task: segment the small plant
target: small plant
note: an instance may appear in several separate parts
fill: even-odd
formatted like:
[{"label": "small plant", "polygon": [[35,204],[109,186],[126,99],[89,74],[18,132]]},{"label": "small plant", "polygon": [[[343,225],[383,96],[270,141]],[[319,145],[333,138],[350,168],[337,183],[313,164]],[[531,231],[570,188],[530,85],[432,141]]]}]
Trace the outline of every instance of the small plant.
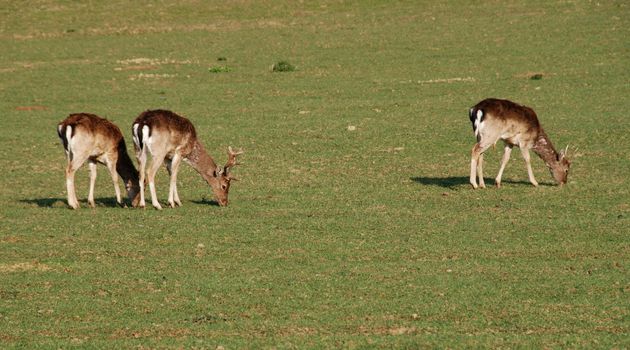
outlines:
[{"label": "small plant", "polygon": [[290,72],[295,70],[295,66],[286,61],[280,61],[272,66],[272,71],[275,72]]},{"label": "small plant", "polygon": [[530,75],[529,79],[532,80],[542,80],[543,76],[543,74],[541,73],[537,73]]},{"label": "small plant", "polygon": [[214,73],[221,73],[230,72],[231,70],[231,68],[226,66],[215,66],[210,68],[209,67],[209,72]]}]

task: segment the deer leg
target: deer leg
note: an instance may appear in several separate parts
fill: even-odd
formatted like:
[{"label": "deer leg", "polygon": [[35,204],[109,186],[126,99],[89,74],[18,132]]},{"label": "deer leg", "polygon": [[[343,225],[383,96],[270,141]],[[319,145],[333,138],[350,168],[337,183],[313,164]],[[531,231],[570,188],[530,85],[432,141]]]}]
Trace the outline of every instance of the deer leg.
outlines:
[{"label": "deer leg", "polygon": [[117,161],[117,159],[111,159],[111,158],[106,160],[106,164],[109,170],[114,187],[116,196],[116,201],[118,205],[122,207],[123,205],[118,180],[119,180],[119,176],[116,170],[116,166],[115,165]]},{"label": "deer leg", "polygon": [[486,186],[483,181],[482,164],[479,168],[479,165],[483,160],[481,156],[490,146],[492,143],[489,144],[483,143],[480,140],[473,148],[471,154],[471,161],[470,182],[474,189],[478,189],[477,180],[476,181],[477,174],[480,178],[480,184],[482,188]]},{"label": "deer leg", "polygon": [[68,199],[68,203],[70,207],[77,210],[80,206],[76,196],[74,178],[76,170],[81,167],[88,158],[88,154],[75,154],[72,152],[68,152],[68,162],[65,174],[66,176],[66,182]]},{"label": "deer leg", "polygon": [[182,158],[179,154],[175,154],[172,159],[166,161],[167,170],[168,170],[170,177],[168,204],[174,209],[176,205],[181,207],[181,202],[178,195],[177,188],[177,175]]},{"label": "deer leg", "polygon": [[155,176],[158,170],[162,164],[164,160],[164,155],[160,155],[152,154],[152,158],[150,167],[149,167],[147,176],[148,178],[149,187],[151,195],[152,204],[156,209],[161,210],[162,208],[158,201],[154,182]]},{"label": "deer leg", "polygon": [[93,160],[89,160],[88,163],[90,174],[90,180],[88,198],[88,202],[89,206],[93,208],[95,207],[94,196],[94,191],[95,183],[97,175],[97,164]]},{"label": "deer leg", "polygon": [[471,163],[470,178],[470,182],[473,188],[476,189],[478,188],[477,179],[476,180],[477,174],[477,166],[479,155],[479,144],[475,144],[472,150],[471,155]]},{"label": "deer leg", "polygon": [[481,188],[485,188],[485,183],[483,177],[483,166],[484,154],[482,153],[479,155],[477,169],[477,173],[479,180],[479,187]]},{"label": "deer leg", "polygon": [[528,148],[524,147],[520,149],[522,150],[521,151],[527,167],[528,175],[530,181],[533,185],[537,187],[538,183],[534,177],[534,176],[530,161],[530,156]]},{"label": "deer leg", "polygon": [[496,178],[495,179],[496,187],[500,188],[501,186],[501,179],[505,168],[509,160],[513,146],[505,144],[504,151],[499,171]]},{"label": "deer leg", "polygon": [[139,207],[144,208],[146,204],[144,195],[145,191],[145,186],[146,168],[147,158],[146,147],[136,151],[136,155],[139,165],[139,177],[140,197],[140,201],[138,205]]}]

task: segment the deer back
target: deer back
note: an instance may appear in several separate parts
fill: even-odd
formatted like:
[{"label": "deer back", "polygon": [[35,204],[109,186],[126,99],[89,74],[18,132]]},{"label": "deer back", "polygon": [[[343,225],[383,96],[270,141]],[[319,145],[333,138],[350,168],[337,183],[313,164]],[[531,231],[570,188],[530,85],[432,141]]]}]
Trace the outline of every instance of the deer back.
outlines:
[{"label": "deer back", "polygon": [[531,146],[536,140],[541,129],[536,113],[531,108],[506,100],[490,98],[482,101],[475,105],[469,111],[469,115],[475,134],[478,138],[490,137],[491,138],[502,139],[511,144],[522,146]]},{"label": "deer back", "polygon": [[197,139],[196,131],[192,123],[186,118],[180,116],[173,112],[166,110],[149,110],[140,114],[135,120],[132,125],[132,132],[134,136],[134,143],[138,148],[142,149],[147,141],[145,138],[151,138],[155,142],[159,142],[167,151],[167,153],[172,153],[177,149],[184,157],[191,152]]},{"label": "deer back", "polygon": [[89,150],[91,156],[95,156],[101,153],[113,152],[117,153],[122,145],[124,148],[124,138],[119,128],[108,120],[89,113],[72,114],[58,124],[58,134],[62,141],[64,148],[67,152],[70,151],[69,141],[79,134],[81,137],[79,146]]}]

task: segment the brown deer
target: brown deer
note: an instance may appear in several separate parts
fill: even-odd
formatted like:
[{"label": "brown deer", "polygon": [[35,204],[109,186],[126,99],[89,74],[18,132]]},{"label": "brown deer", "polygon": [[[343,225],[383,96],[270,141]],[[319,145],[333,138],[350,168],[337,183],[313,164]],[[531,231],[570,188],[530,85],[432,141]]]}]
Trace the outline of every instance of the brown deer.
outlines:
[{"label": "brown deer", "polygon": [[[170,175],[170,181],[168,203],[171,207],[181,206],[176,183],[178,170],[182,159],[194,168],[210,186],[220,206],[227,206],[230,182],[235,179],[231,174],[231,168],[237,165],[236,156],[244,152],[235,152],[228,146],[228,161],[223,167],[219,167],[198,140],[193,124],[187,119],[167,110],[149,110],[140,114],[132,124],[132,129],[134,145],[140,168],[140,206],[145,207],[144,189],[145,185],[145,172],[148,177],[148,182],[151,195],[152,205],[157,209],[162,209],[157,199],[154,180],[157,171],[163,162],[166,162],[166,168]],[[151,154],[151,163],[146,173],[145,169],[147,165],[147,153]]]},{"label": "brown deer", "polygon": [[[482,169],[483,163],[483,153],[500,139],[504,141],[505,147],[499,171],[496,180],[496,186],[500,188],[502,175],[511,153],[512,148],[516,145],[520,148],[527,167],[529,180],[534,186],[538,186],[531,167],[529,149],[538,154],[548,167],[554,179],[561,185],[566,183],[570,165],[570,161],[565,157],[568,148],[558,154],[539,122],[536,114],[531,108],[517,104],[508,100],[489,98],[480,102],[469,110],[469,116],[477,141],[472,151],[470,182],[474,189],[480,187],[485,188]],[[477,186],[476,176],[480,178]]]},{"label": "brown deer", "polygon": [[134,166],[128,154],[123,136],[119,128],[108,120],[89,113],[81,113],[70,115],[58,124],[57,131],[66,153],[68,163],[65,171],[68,201],[69,206],[76,210],[80,207],[76,195],[74,181],[75,172],[87,161],[90,169],[90,181],[88,199],[89,207],[95,207],[94,198],[94,188],[96,177],[96,163],[105,164],[110,171],[115,190],[117,203],[122,206],[121,196],[118,181],[119,174],[123,180],[129,198],[133,206],[137,206],[139,199],[139,182],[138,172]]}]

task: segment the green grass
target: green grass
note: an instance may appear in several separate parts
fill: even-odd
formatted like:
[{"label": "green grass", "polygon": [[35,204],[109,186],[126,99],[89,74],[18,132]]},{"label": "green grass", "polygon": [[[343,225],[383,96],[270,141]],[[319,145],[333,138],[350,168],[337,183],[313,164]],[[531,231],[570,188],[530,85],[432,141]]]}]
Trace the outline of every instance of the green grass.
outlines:
[{"label": "green grass", "polygon": [[[430,1],[292,2],[101,2],[39,1],[29,5],[6,1],[0,9],[0,168],[0,348],[448,348],[629,348],[630,236],[630,140],[629,5],[623,2],[510,1],[506,2]],[[213,205],[211,191],[190,167],[183,167],[178,180],[182,208],[159,211],[116,208],[106,168],[99,167],[96,210],[86,208],[88,175],[85,167],[77,173],[77,193],[83,207],[76,212],[66,208],[63,151],[54,128],[70,112],[94,112],[119,124],[130,146],[130,123],[141,111],[166,107],[191,119],[208,150],[223,164],[228,145],[245,149],[226,209]],[[502,189],[471,190],[467,179],[470,151],[474,141],[466,110],[477,102],[488,96],[506,98],[534,107],[554,144],[577,146],[567,187],[557,188],[539,158],[533,162],[540,188],[529,186],[523,161],[516,152],[507,168]],[[485,168],[489,186],[498,169],[501,146],[487,152]],[[289,74],[274,74],[268,68],[282,58],[300,68]],[[167,174],[160,170],[157,180],[159,199],[167,201]],[[210,68],[226,65],[216,57],[229,57],[230,72],[213,75]]]}]

